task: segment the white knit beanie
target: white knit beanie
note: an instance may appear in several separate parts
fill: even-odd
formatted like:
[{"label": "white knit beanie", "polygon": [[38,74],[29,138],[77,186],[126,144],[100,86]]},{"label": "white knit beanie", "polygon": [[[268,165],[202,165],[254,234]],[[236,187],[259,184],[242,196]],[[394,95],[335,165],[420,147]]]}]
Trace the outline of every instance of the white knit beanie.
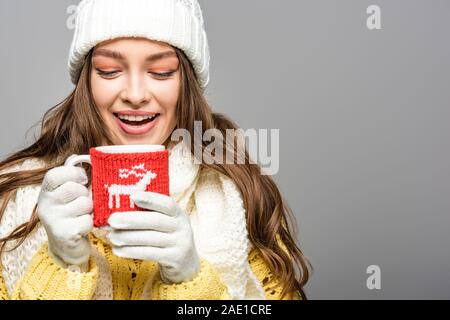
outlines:
[{"label": "white knit beanie", "polygon": [[120,37],[142,37],[167,43],[182,50],[191,62],[198,79],[200,87],[204,90],[209,82],[209,62],[210,58],[209,49],[202,12],[197,0],[82,0],[78,6],[74,34],[70,50],[68,66],[72,82],[77,83],[87,53],[100,42]]}]

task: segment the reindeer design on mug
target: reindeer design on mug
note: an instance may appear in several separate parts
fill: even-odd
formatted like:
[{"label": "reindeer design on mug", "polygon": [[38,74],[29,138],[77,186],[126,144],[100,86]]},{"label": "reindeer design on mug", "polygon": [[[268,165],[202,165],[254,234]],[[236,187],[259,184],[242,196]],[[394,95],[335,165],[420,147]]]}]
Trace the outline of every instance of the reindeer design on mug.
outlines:
[{"label": "reindeer design on mug", "polygon": [[[120,208],[120,195],[127,195],[129,196],[133,193],[137,191],[145,191],[147,186],[149,185],[152,180],[156,178],[157,174],[149,170],[145,169],[144,164],[142,163],[138,165],[133,166],[131,170],[127,169],[119,169],[119,177],[123,179],[127,178],[131,175],[141,178],[136,184],[132,185],[126,185],[114,184],[110,185],[106,184],[104,186],[108,189],[109,197],[109,201],[108,203],[109,209],[113,209],[113,199],[115,196],[115,208]],[[130,207],[134,208],[135,204],[130,197]]]}]

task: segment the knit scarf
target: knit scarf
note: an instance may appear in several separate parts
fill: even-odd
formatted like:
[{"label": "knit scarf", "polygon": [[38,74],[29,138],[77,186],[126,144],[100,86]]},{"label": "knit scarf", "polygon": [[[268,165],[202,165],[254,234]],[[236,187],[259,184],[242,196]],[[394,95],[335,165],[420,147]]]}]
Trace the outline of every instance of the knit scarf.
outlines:
[{"label": "knit scarf", "polygon": [[222,280],[228,286],[228,292],[233,299],[265,299],[265,293],[260,283],[252,271],[248,262],[248,254],[251,248],[246,225],[246,216],[242,197],[234,182],[229,178],[210,169],[200,169],[200,165],[195,163],[188,147],[183,142],[169,146],[170,153],[169,160],[170,194],[189,215],[193,231],[195,244],[200,256],[214,265]]},{"label": "knit scarf", "polygon": [[[241,195],[234,182],[229,178],[211,169],[203,168],[196,163],[188,147],[182,142],[177,143],[171,142],[168,147],[169,153],[169,164],[170,196],[174,198],[183,210],[189,215],[194,237],[194,242],[200,257],[211,263],[216,269],[221,279],[228,288],[228,292],[232,299],[265,299],[265,292],[252,270],[248,262],[248,254],[252,248],[248,237],[244,205]],[[47,240],[45,231],[41,225],[30,235],[21,247],[13,251],[4,253],[2,258],[3,276],[10,294],[18,280],[22,277],[31,258]],[[40,186],[29,186],[18,190],[16,199],[8,204],[0,226],[0,237],[8,234],[16,227],[30,218],[34,206],[38,198]],[[100,269],[99,284],[94,299],[112,299],[111,277],[106,261],[100,254],[93,252],[93,257],[96,261]],[[29,160],[18,169],[24,170],[39,167],[39,161],[33,161]],[[93,234],[104,239],[102,232],[95,228]]]}]

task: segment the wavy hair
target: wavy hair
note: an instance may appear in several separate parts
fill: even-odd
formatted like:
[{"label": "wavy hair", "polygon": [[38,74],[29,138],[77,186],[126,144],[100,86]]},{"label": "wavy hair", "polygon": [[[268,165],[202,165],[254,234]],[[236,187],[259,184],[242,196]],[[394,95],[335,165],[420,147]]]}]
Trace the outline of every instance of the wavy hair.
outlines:
[{"label": "wavy hair", "polygon": [[[101,145],[112,145],[114,140],[112,134],[106,127],[92,97],[90,82],[92,49],[87,56],[78,82],[70,95],[61,102],[47,111],[40,122],[40,135],[31,145],[9,156],[0,163],[0,171],[4,171],[29,159],[37,158],[45,162],[46,166],[42,168],[17,172],[7,172],[0,175],[0,199],[3,199],[0,209],[0,222],[9,200],[14,199],[17,189],[25,186],[41,184],[47,171],[55,167],[63,165],[66,158],[73,154],[89,154],[89,148]],[[246,211],[246,216],[249,239],[267,264],[273,274],[279,278],[282,286],[282,296],[297,292],[303,299],[307,299],[303,288],[308,281],[311,265],[300,249],[295,237],[297,233],[295,218],[272,178],[261,174],[259,165],[250,163],[248,150],[245,148],[245,164],[209,164],[202,162],[201,166],[210,168],[229,177],[234,181],[241,193]],[[180,62],[181,77],[180,94],[177,104],[177,125],[175,129],[184,128],[194,137],[194,121],[201,121],[203,132],[209,129],[217,129],[226,137],[226,129],[238,129],[237,125],[225,115],[213,112],[198,84],[192,65],[184,52],[174,47]],[[17,249],[36,227],[39,222],[36,203],[29,221],[19,226],[4,238],[0,239],[0,253]],[[238,143],[222,140],[224,151],[236,155]],[[205,150],[207,143],[194,138],[190,148],[194,157],[195,143],[201,143],[201,151]],[[83,165],[91,181],[91,166]],[[6,244],[14,241],[12,248],[6,250]]]}]

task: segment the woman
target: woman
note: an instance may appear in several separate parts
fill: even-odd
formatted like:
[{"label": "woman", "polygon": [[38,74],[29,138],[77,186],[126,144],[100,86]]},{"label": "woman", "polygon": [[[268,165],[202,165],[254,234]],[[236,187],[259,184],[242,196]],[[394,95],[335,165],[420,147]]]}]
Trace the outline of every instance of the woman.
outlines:
[{"label": "woman", "polygon": [[[306,299],[303,288],[309,277],[309,263],[297,246],[290,227],[294,224],[291,213],[271,178],[261,174],[259,165],[250,164],[247,150],[245,164],[196,163],[192,161],[196,142],[203,151],[209,143],[196,140],[177,142],[171,139],[175,129],[186,129],[194,138],[194,121],[201,121],[203,132],[214,128],[225,134],[225,129],[238,129],[226,116],[212,112],[203,95],[209,80],[209,52],[201,9],[196,0],[86,0],[79,3],[75,31],[69,58],[70,75],[76,89],[62,102],[44,114],[40,138],[29,147],[10,156],[0,163],[0,232],[1,256],[0,299]],[[91,176],[89,167],[65,167],[64,162],[71,154],[87,154],[90,147],[116,144],[164,144],[169,152],[170,197],[145,191],[136,195],[135,202],[152,213],[147,215],[126,212],[113,214],[108,221],[113,231],[107,236],[92,224],[92,201],[89,194]],[[236,144],[223,140],[224,151],[236,154]]]}]

